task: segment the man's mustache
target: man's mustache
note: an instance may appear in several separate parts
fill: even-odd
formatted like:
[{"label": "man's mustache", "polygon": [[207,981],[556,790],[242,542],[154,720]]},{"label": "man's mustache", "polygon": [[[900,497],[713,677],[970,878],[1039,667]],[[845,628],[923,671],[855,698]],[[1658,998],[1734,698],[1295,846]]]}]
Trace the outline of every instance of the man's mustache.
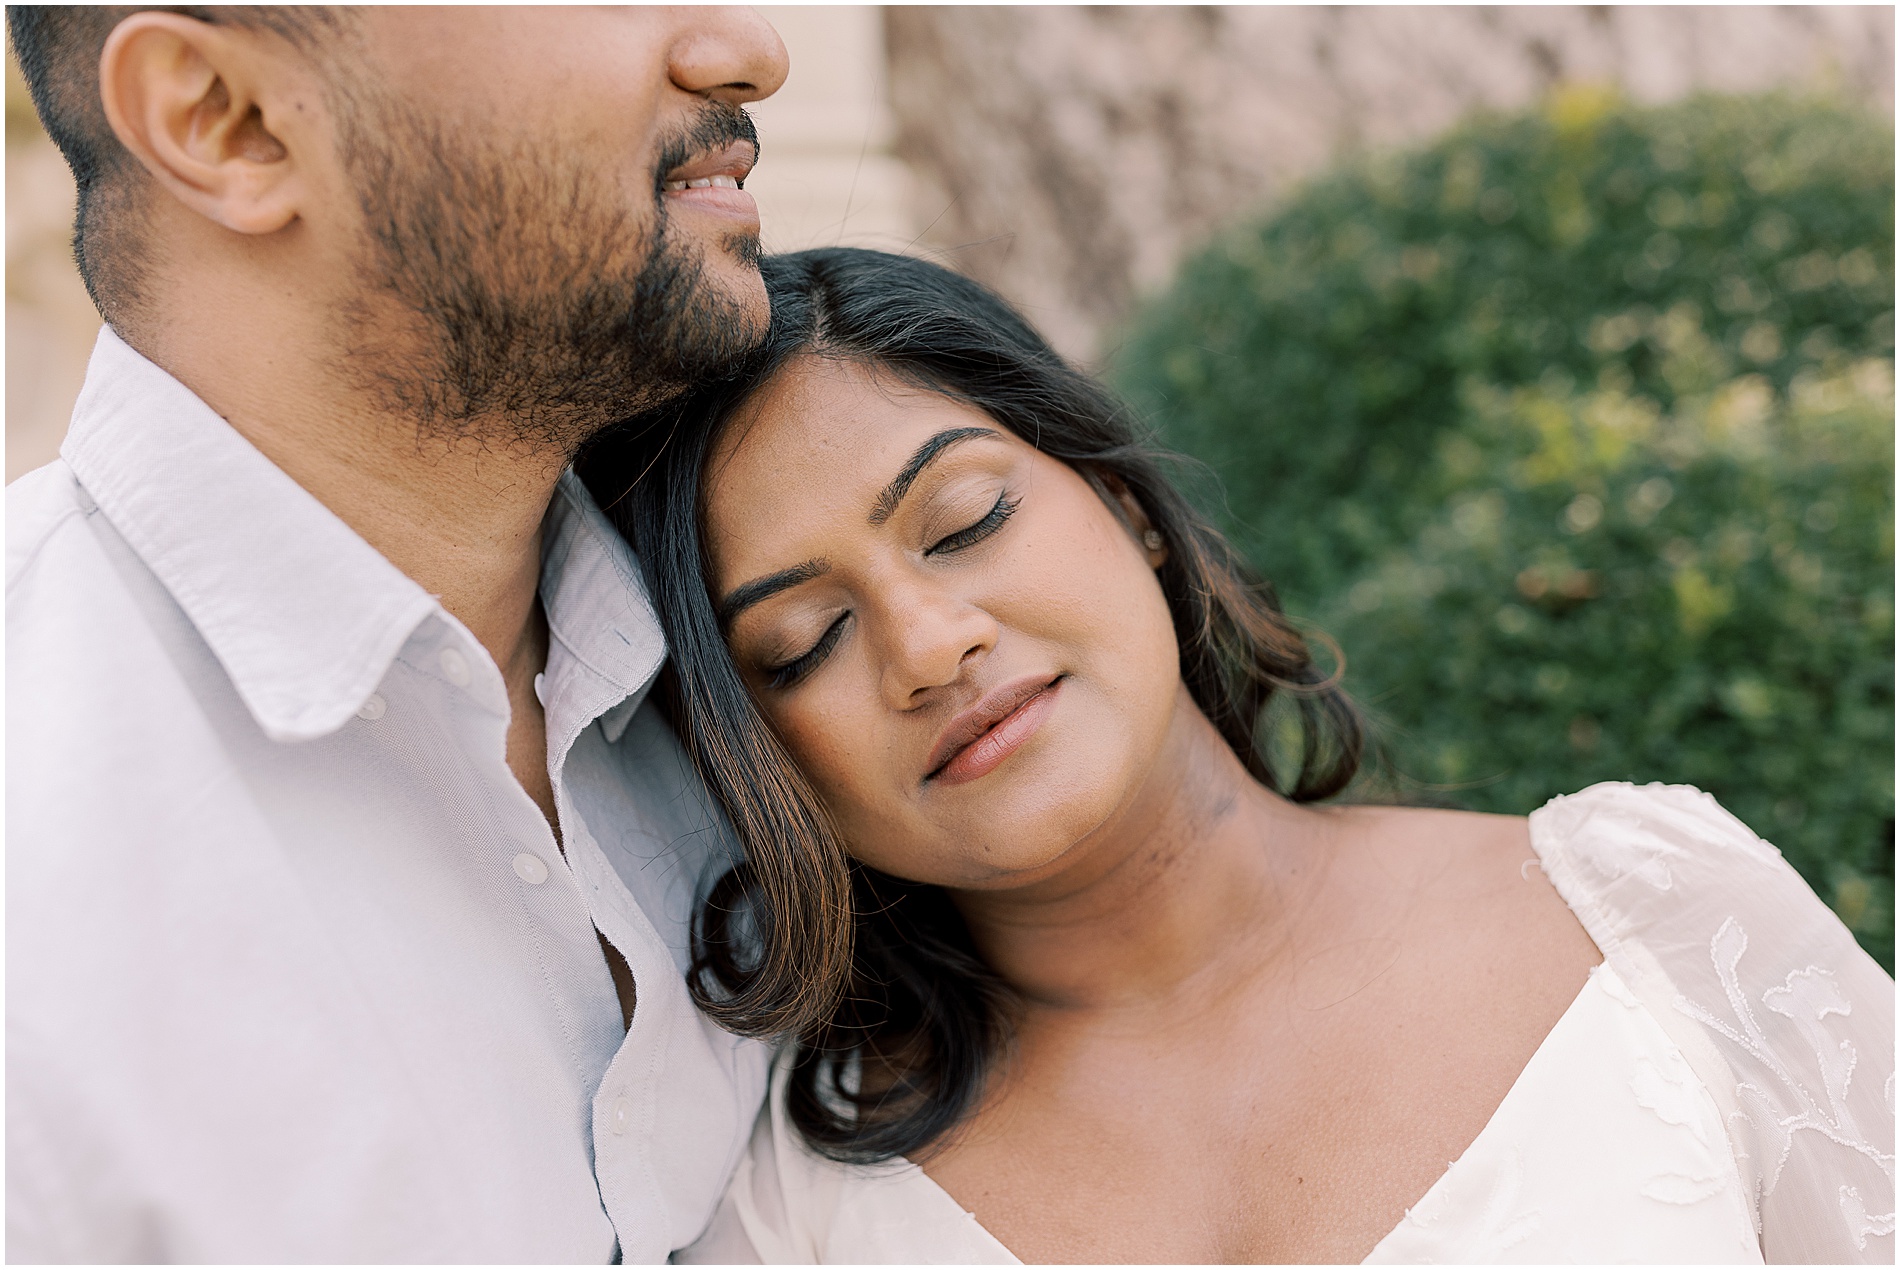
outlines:
[{"label": "man's mustache", "polygon": [[669,173],[697,157],[722,149],[736,142],[750,142],[756,159],[760,149],[756,128],[750,116],[738,105],[711,100],[701,107],[691,122],[662,141],[654,171],[655,194],[659,197]]}]

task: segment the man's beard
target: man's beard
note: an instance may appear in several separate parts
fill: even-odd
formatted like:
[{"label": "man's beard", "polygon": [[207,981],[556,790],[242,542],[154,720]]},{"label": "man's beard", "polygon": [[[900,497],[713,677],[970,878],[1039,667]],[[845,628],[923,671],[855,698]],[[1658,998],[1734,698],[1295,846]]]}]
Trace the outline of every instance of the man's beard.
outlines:
[{"label": "man's beard", "polygon": [[[710,102],[690,129],[665,140],[653,174],[651,218],[643,225],[625,190],[608,177],[524,142],[505,150],[447,130],[386,99],[370,106],[359,99],[345,115],[343,158],[357,183],[368,236],[360,266],[362,298],[348,313],[345,353],[347,371],[387,409],[413,420],[422,438],[468,440],[573,455],[589,437],[615,421],[730,367],[765,336],[763,319],[709,279],[702,252],[670,230],[661,183],[664,174],[695,155],[741,140],[756,140],[750,121],[739,108]],[[760,251],[756,234],[734,234],[720,246],[742,264],[756,265]],[[405,320],[392,335],[388,319],[390,299]]]}]

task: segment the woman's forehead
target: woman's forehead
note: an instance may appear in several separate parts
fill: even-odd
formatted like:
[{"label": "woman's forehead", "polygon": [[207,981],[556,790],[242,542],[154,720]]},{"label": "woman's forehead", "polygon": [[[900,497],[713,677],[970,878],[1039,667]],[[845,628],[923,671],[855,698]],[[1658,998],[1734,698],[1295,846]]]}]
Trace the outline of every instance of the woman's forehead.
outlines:
[{"label": "woman's forehead", "polygon": [[976,407],[910,385],[887,369],[873,370],[861,364],[813,358],[786,368],[760,391],[717,440],[704,471],[705,532],[709,554],[723,585],[741,573],[766,571],[821,548],[842,533],[852,537],[878,532],[885,519],[876,514],[907,470],[918,466],[918,453],[962,448],[961,444],[932,447],[933,439],[951,435],[965,443],[979,430],[1008,445],[1021,443]]},{"label": "woman's forehead", "polygon": [[891,368],[863,360],[809,353],[793,359],[761,386],[735,413],[714,444],[706,469],[709,496],[730,480],[797,470],[810,477],[830,471],[843,478],[874,475],[885,451],[908,453],[918,440],[946,426],[988,426],[1006,432],[978,408],[913,383]]}]

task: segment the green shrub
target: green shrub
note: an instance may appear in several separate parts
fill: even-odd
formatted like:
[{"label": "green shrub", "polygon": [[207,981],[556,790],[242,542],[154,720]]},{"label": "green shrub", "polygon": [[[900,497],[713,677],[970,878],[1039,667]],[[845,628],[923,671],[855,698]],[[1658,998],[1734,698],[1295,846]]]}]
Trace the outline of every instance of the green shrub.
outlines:
[{"label": "green shrub", "polygon": [[1780,402],[1760,376],[1749,375],[1667,416],[1615,389],[1573,395],[1540,388],[1474,394],[1472,432],[1485,436],[1483,479],[1452,495],[1438,515],[1315,615],[1351,654],[1352,678],[1377,687],[1371,704],[1402,771],[1481,810],[1521,811],[1596,780],[1659,778],[1702,786],[1774,842],[1877,950],[1891,945],[1892,918],[1887,849],[1892,798],[1891,365],[1869,359],[1836,379],[1797,380],[1791,401]]},{"label": "green shrub", "polygon": [[1227,525],[1299,613],[1336,635],[1349,656],[1348,683],[1375,716],[1399,779],[1461,806],[1519,813],[1598,779],[1664,780],[1700,784],[1780,847],[1886,965],[1892,948],[1892,131],[1839,107],[1776,98],[1704,99],[1648,111],[1574,92],[1533,116],[1475,121],[1420,153],[1357,163],[1315,184],[1262,224],[1215,245],[1139,318],[1116,370],[1123,387],[1161,422],[1171,442],[1211,464],[1227,488]]}]

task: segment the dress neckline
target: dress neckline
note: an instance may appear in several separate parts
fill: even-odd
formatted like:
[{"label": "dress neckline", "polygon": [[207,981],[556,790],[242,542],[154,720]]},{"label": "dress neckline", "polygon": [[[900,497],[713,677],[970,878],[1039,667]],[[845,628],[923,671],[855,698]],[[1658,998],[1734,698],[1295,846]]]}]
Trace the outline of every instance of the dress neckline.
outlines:
[{"label": "dress neckline", "polygon": [[[1474,1139],[1421,1196],[1408,1207],[1400,1222],[1373,1247],[1361,1264],[1369,1263],[1404,1229],[1414,1214],[1430,1208],[1465,1162],[1491,1152],[1504,1111],[1513,1105],[1513,1095],[1536,1079],[1577,1027],[1574,1020],[1594,990],[1619,998],[1628,997],[1628,991],[1606,961],[1599,961],[1590,971],[1584,984],[1539,1044]],[[979,1238],[990,1243],[1012,1263],[1023,1264],[1016,1255],[916,1163],[905,1160],[906,1172],[913,1172],[921,1185],[929,1188],[966,1218]]]}]

